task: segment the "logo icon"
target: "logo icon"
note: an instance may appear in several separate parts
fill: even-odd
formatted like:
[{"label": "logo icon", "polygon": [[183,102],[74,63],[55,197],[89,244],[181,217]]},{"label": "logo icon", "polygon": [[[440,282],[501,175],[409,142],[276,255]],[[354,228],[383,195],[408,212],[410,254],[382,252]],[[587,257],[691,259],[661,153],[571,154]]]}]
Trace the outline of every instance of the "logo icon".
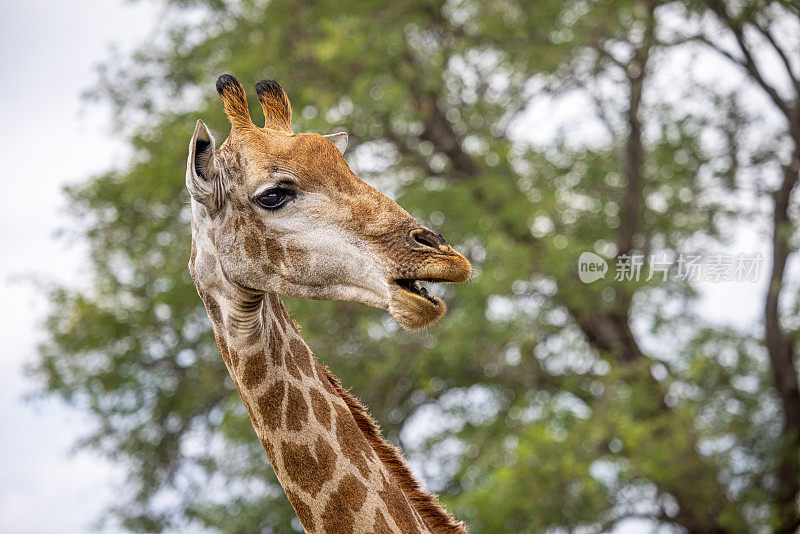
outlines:
[{"label": "logo icon", "polygon": [[591,283],[601,278],[605,278],[608,268],[607,262],[600,256],[592,252],[587,251],[582,253],[578,260],[578,276],[582,283]]}]

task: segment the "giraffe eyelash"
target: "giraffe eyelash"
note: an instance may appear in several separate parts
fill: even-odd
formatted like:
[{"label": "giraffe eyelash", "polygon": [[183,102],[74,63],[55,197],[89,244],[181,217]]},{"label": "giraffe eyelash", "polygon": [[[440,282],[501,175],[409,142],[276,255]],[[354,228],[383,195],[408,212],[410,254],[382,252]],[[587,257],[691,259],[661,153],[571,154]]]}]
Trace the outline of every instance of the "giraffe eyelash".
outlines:
[{"label": "giraffe eyelash", "polygon": [[267,192],[274,189],[281,189],[290,191],[296,194],[299,190],[298,185],[295,180],[287,177],[281,177],[272,183],[266,184],[261,187],[253,194],[252,198],[256,199],[263,195]]}]

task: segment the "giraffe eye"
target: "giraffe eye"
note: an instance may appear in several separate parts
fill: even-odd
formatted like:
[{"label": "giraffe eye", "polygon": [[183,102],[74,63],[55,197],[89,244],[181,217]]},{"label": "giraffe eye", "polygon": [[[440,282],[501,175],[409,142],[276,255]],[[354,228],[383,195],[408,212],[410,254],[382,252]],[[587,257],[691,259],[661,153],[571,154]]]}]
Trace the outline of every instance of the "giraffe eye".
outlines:
[{"label": "giraffe eye", "polygon": [[295,192],[287,188],[277,187],[265,191],[256,198],[256,202],[264,209],[273,210],[280,208],[295,197]]}]

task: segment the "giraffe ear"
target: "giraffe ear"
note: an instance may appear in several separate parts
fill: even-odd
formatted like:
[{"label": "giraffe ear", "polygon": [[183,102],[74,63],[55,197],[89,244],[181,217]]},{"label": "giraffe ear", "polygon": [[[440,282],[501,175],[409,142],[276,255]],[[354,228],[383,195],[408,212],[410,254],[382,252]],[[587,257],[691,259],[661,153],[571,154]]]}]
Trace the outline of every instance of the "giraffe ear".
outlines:
[{"label": "giraffe ear", "polygon": [[221,177],[215,166],[215,142],[211,133],[202,120],[198,120],[190,144],[186,175],[186,187],[193,198],[210,209],[221,207],[222,198],[220,184]]},{"label": "giraffe ear", "polygon": [[344,132],[340,132],[332,134],[324,135],[324,137],[330,140],[336,147],[342,155],[344,155],[348,142],[348,135]]}]

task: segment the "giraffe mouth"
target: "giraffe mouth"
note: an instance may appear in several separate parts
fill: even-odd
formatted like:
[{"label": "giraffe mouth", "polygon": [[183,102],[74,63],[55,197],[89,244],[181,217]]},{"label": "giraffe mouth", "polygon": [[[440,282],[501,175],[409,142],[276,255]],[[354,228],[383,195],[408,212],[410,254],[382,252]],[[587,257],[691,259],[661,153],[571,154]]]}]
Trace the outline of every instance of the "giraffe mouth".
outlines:
[{"label": "giraffe mouth", "polygon": [[471,268],[467,260],[454,252],[447,260],[421,266],[416,273],[404,272],[405,277],[389,279],[389,300],[387,309],[400,325],[409,330],[424,328],[433,324],[445,315],[447,307],[442,299],[430,293],[429,288],[425,284],[454,283],[466,282],[471,277]]},{"label": "giraffe mouth", "polygon": [[398,279],[393,282],[405,291],[429,301],[434,307],[438,308],[442,303],[441,299],[430,294],[427,288],[419,282],[434,283],[444,282],[446,280],[424,279]]},{"label": "giraffe mouth", "polygon": [[437,279],[405,279],[394,279],[390,285],[390,297],[388,310],[397,321],[405,328],[411,330],[427,327],[439,320],[446,312],[447,307],[441,299],[429,293],[428,288],[421,284],[421,282],[430,283],[446,282],[449,280]]}]

